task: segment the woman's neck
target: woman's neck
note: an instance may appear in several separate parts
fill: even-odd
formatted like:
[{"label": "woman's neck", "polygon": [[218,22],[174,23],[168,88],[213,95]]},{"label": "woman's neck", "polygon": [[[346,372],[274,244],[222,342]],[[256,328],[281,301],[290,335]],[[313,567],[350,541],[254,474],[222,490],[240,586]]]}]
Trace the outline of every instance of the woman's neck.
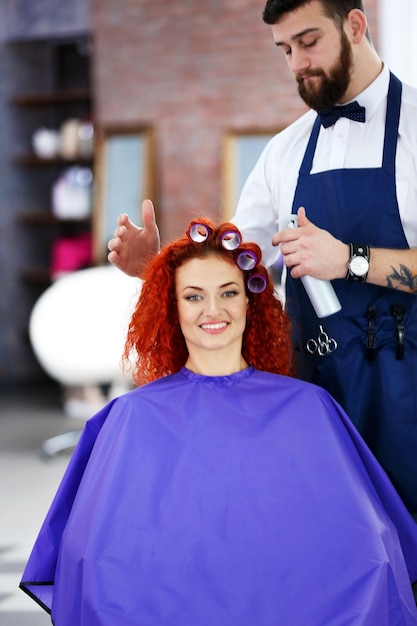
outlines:
[{"label": "woman's neck", "polygon": [[201,355],[190,355],[185,363],[185,367],[194,373],[207,376],[226,376],[243,370],[247,368],[248,364],[241,354],[236,357],[224,359],[218,352],[213,352],[213,353]]}]

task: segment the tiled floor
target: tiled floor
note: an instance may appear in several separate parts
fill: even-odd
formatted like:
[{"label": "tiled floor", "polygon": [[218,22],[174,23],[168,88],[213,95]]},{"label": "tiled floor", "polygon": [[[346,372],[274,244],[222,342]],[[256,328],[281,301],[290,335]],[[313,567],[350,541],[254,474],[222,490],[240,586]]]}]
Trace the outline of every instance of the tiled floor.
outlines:
[{"label": "tiled floor", "polygon": [[70,452],[61,453],[47,461],[41,456],[42,441],[52,436],[81,428],[83,421],[66,417],[62,409],[57,388],[49,385],[36,389],[21,389],[12,393],[0,392],[0,496],[1,500],[0,519],[0,626],[40,626],[51,624],[50,616],[18,588],[23,569],[34,541],[69,459]]}]

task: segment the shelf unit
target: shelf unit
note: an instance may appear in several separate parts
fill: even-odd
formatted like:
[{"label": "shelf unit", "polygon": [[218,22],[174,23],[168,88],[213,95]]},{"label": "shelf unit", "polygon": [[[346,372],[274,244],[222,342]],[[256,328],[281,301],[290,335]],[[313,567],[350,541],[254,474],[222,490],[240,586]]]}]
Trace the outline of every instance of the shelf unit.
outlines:
[{"label": "shelf unit", "polygon": [[[34,75],[27,91],[20,89],[10,100],[20,134],[15,153],[11,158],[19,183],[26,193],[24,203],[16,213],[16,219],[27,241],[29,250],[21,273],[24,283],[43,289],[51,283],[51,256],[54,243],[60,237],[76,237],[83,233],[91,233],[93,219],[57,219],[52,212],[52,191],[54,184],[65,169],[75,165],[93,169],[93,158],[76,157],[71,159],[59,158],[41,158],[34,153],[32,146],[32,138],[35,131],[41,127],[59,131],[63,123],[70,119],[92,121],[93,105],[90,82],[90,46],[87,36],[73,40],[32,42],[33,49],[47,61],[43,70],[50,80],[42,82]],[[34,66],[34,74],[39,70]],[[37,90],[39,81],[41,89]]]}]

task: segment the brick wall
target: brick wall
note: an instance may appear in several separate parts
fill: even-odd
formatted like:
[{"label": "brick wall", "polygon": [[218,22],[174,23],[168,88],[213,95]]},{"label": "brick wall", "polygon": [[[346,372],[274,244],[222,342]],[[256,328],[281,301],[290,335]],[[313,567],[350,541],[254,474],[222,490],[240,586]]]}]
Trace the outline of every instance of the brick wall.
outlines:
[{"label": "brick wall", "polygon": [[[269,27],[262,22],[263,0],[137,0],[91,0],[94,41],[96,122],[100,125],[124,123],[148,124],[154,127],[156,144],[156,187],[155,199],[159,213],[159,222],[163,239],[170,239],[182,232],[191,215],[207,214],[217,218],[222,202],[222,170],[223,166],[222,139],[228,131],[237,130],[282,128],[298,117],[305,109],[298,96],[294,80],[288,70],[282,53],[274,46]],[[376,37],[376,0],[365,0],[372,36]]]}]

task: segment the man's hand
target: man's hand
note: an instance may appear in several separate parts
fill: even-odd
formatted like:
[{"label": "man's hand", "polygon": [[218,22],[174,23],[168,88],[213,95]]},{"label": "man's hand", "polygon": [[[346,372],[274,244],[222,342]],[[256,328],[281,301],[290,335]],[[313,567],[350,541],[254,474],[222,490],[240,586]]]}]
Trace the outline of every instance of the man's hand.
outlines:
[{"label": "man's hand", "polygon": [[349,246],[333,237],[330,233],[317,227],[307,219],[305,210],[302,206],[297,213],[299,227],[294,229],[288,228],[281,231],[273,236],[272,241],[273,245],[280,245],[284,263],[290,269],[291,277],[298,278],[307,274],[325,280],[329,280],[346,277],[349,258]]},{"label": "man's hand", "polygon": [[136,226],[129,218],[127,214],[120,215],[118,219],[118,226],[114,233],[114,238],[108,242],[108,248],[110,251],[108,255],[108,261],[126,274],[130,276],[140,277],[146,265],[150,258],[159,252],[160,244],[159,230],[155,218],[155,214],[153,203],[149,200],[144,200],[142,204],[142,212],[143,228]]}]

